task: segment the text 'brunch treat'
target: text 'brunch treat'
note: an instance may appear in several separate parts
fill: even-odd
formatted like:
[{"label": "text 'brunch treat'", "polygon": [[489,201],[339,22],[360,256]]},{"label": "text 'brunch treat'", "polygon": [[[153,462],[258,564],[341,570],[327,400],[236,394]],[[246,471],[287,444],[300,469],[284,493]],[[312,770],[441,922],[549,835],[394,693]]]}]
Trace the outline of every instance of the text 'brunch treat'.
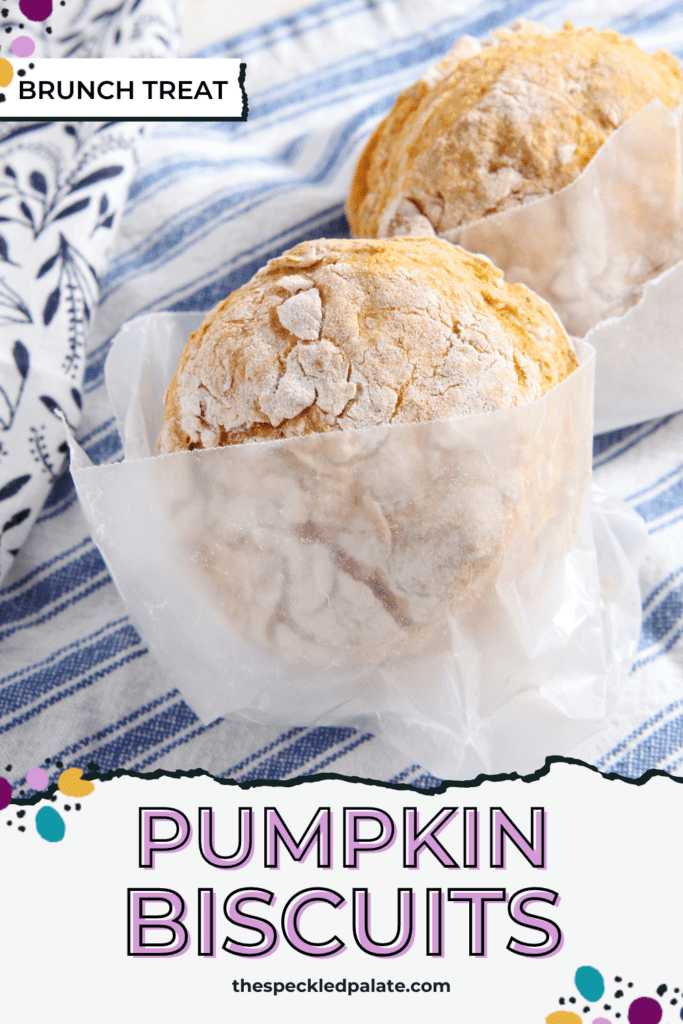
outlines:
[{"label": "text 'brunch treat'", "polygon": [[193,450],[184,499],[178,490],[178,528],[222,610],[242,637],[291,664],[370,664],[448,644],[449,617],[456,608],[472,607],[492,583],[509,547],[521,550],[556,516],[558,552],[573,538],[575,514],[566,515],[566,481],[577,473],[571,501],[581,505],[589,477],[589,445],[578,444],[560,415],[542,414],[543,425],[512,427],[473,414],[531,406],[579,365],[566,334],[551,308],[522,285],[508,286],[492,264],[436,239],[395,239],[383,241],[306,241],[272,261],[210,313],[188,343],[166,395],[166,418],[159,449],[165,453]]},{"label": "text 'brunch treat'", "polygon": [[497,31],[489,44],[465,37],[425,77],[400,95],[393,109],[373,134],[358,164],[346,209],[354,235],[361,237],[435,234],[456,242],[461,227],[539,196],[555,193],[576,179],[613,131],[656,98],[671,110],[683,99],[683,77],[675,58],[662,50],[650,55],[616,32],[566,27],[554,34],[541,26],[519,21],[512,29]]},{"label": "text 'brunch treat'", "polygon": [[565,331],[547,304],[522,285],[507,285],[492,264],[439,240],[422,238],[374,241],[324,240],[304,242],[272,261],[210,313],[201,328],[191,336],[166,397],[166,419],[159,445],[162,452],[299,436],[316,432],[443,419],[521,405],[539,398],[578,365]]}]

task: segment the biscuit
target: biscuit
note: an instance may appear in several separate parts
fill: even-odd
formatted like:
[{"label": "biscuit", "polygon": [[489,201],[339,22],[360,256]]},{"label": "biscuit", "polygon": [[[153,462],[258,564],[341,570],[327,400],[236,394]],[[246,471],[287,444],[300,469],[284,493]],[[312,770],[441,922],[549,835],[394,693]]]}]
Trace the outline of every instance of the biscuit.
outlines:
[{"label": "biscuit", "polygon": [[380,240],[322,240],[303,242],[269,263],[209,314],[187,345],[165,399],[165,423],[158,447],[164,453],[193,448],[209,448],[243,442],[297,437],[312,433],[446,419],[534,402],[578,365],[567,335],[549,306],[523,285],[506,285],[499,270],[486,261],[438,239],[394,239]]},{"label": "biscuit", "polygon": [[539,409],[531,427],[472,414],[533,404],[577,367],[577,359],[562,326],[550,307],[522,285],[507,286],[495,266],[439,239],[304,241],[273,261],[211,312],[187,345],[166,396],[166,420],[160,442],[161,452],[207,449],[177,466],[187,474],[186,489],[175,495],[177,538],[204,573],[208,593],[242,638],[285,664],[335,670],[347,665],[378,665],[407,656],[449,649],[450,615],[472,608],[491,591],[511,549],[529,543],[557,518],[553,544],[561,546],[574,529],[572,515],[565,515],[567,480],[573,501],[585,490],[590,473],[588,448],[577,457],[573,433],[553,408]]},{"label": "biscuit", "polygon": [[683,98],[683,77],[675,58],[662,50],[647,55],[635,42],[612,31],[566,28],[553,34],[541,26],[520,22],[511,29],[495,32],[493,44],[482,45],[467,36],[421,80],[400,95],[392,111],[373,134],[358,163],[347,204],[347,215],[355,237],[381,238],[402,235],[447,235],[460,227],[529,200],[558,191],[576,179],[611,133],[655,98],[672,110]]}]

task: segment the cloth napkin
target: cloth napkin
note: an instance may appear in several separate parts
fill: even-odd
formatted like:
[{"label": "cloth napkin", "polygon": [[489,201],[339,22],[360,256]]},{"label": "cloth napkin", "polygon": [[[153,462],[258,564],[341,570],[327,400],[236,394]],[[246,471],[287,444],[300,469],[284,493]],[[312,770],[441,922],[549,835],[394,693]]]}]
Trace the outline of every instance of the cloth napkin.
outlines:
[{"label": "cloth napkin", "polygon": [[[463,34],[481,36],[521,15],[559,29],[565,20],[619,29],[650,50],[662,46],[683,57],[683,0],[556,2],[474,3],[467,0],[329,0],[205,49],[202,55],[236,57],[246,61],[250,113],[247,123],[158,123],[147,125],[137,144],[138,161],[105,273],[99,274],[99,304],[91,303],[78,440],[95,463],[120,460],[123,454],[103,382],[103,365],[114,333],[128,318],[149,310],[206,310],[248,279],[268,260],[304,238],[349,236],[342,206],[361,146],[400,91],[423,74]],[[16,787],[25,788],[26,770],[45,761],[142,771],[202,768],[224,777],[281,779],[325,770],[427,786],[436,780],[374,737],[349,728],[318,726],[275,731],[233,715],[203,726],[144,649],[86,528],[67,473],[57,477],[27,541],[18,552],[0,590],[0,759]],[[640,511],[652,537],[642,576],[644,620],[639,653],[614,717],[575,754],[601,767],[634,776],[653,766],[679,772],[683,751],[683,414],[595,438],[596,482]],[[36,320],[43,316],[57,263],[25,291],[11,284]],[[25,361],[14,340],[30,347],[14,323],[6,362],[17,394]],[[120,38],[133,36],[128,19],[139,17],[146,0],[121,7]],[[92,199],[79,224],[99,209],[102,181],[83,189]],[[72,244],[90,253],[92,222],[69,237]],[[28,257],[0,223],[12,262]],[[40,390],[64,404],[70,418],[77,413],[67,397]],[[54,240],[48,253],[33,262],[37,272],[56,250]],[[111,238],[116,222],[93,233]],[[102,180],[108,189],[124,176]],[[13,470],[12,480],[30,471]]]},{"label": "cloth napkin", "polygon": [[[80,423],[87,337],[100,292],[100,279],[107,263],[135,166],[134,142],[141,129],[138,125],[97,123],[5,122],[0,131],[0,582],[9,570],[63,468],[65,457],[65,422],[74,428]],[[174,0],[131,0],[114,8],[100,0],[89,4],[56,6],[52,16],[31,26],[35,55],[45,57],[164,57],[177,50],[180,36],[179,9]],[[26,19],[19,13],[5,22],[6,37],[26,29]],[[7,50],[13,64],[26,63]]]},{"label": "cloth napkin", "polygon": [[138,126],[45,123],[5,125],[0,146],[0,259],[0,579],[6,575],[63,467],[66,452],[65,423],[75,428],[81,417],[86,338],[99,295],[99,282],[134,169],[133,139]]}]

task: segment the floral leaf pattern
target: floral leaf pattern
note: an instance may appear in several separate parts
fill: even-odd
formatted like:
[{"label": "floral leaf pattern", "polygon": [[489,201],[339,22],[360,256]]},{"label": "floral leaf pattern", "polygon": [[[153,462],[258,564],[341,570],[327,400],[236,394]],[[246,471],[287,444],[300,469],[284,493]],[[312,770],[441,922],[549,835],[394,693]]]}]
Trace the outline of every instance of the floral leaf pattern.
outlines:
[{"label": "floral leaf pattern", "polygon": [[58,287],[48,296],[43,313],[43,321],[46,326],[50,324],[58,307],[60,299],[61,291],[59,287]]},{"label": "floral leaf pattern", "polygon": [[44,195],[47,193],[47,183],[43,174],[38,171],[34,171],[30,176],[30,186],[36,191]]},{"label": "floral leaf pattern", "polygon": [[16,513],[8,520],[3,524],[3,533],[9,529],[17,526],[25,520],[30,514],[31,510],[30,508],[26,508]]},{"label": "floral leaf pattern", "polygon": [[[140,126],[117,123],[82,124],[0,125],[0,207],[3,216],[0,237],[0,491],[0,579],[9,569],[54,483],[64,470],[66,429],[76,429],[82,412],[82,387],[87,331],[98,296],[109,233],[125,200],[134,165],[134,143]],[[39,368],[31,354],[39,345],[41,353]]]},{"label": "floral leaf pattern", "polygon": [[15,380],[10,383],[9,378],[6,382],[7,387],[0,381],[0,430],[7,431],[12,427],[18,407],[21,401],[29,369],[30,359],[27,349],[19,339],[14,344],[12,351],[13,360],[17,371]]},{"label": "floral leaf pattern", "polygon": [[[75,429],[81,416],[86,339],[99,291],[111,234],[119,220],[134,167],[134,143],[140,127],[119,122],[0,122],[0,458],[0,581],[6,574],[63,467],[66,454],[66,423]],[[180,5],[178,0],[81,0],[77,3],[55,4],[48,24],[35,25],[44,57],[167,57],[180,38]],[[31,355],[40,348],[40,363]]]},{"label": "floral leaf pattern", "polygon": [[32,323],[32,318],[30,312],[17,292],[13,290],[4,278],[0,278],[0,327],[3,325],[21,323]]},{"label": "floral leaf pattern", "polygon": [[4,236],[0,235],[0,260],[3,262],[11,263],[14,265],[19,265],[12,261],[9,257],[9,249],[8,244]]},{"label": "floral leaf pattern", "polygon": [[15,478],[1,488],[0,489],[0,502],[14,496],[31,478],[31,474],[24,474],[23,476]]},{"label": "floral leaf pattern", "polygon": [[115,0],[83,0],[81,4],[55,8],[49,22],[54,32],[43,37],[46,56],[65,57],[112,57],[116,56],[137,57],[168,57],[177,52],[180,39],[179,5],[176,0],[123,0],[117,4]]},{"label": "floral leaf pattern", "polygon": [[112,166],[110,167],[102,168],[96,171],[77,182],[72,185],[69,191],[74,192],[97,182],[118,176],[125,169],[121,166]]},{"label": "floral leaf pattern", "polygon": [[14,342],[13,351],[13,358],[18,371],[22,378],[26,378],[29,369],[30,359],[28,351],[23,343],[19,340]]},{"label": "floral leaf pattern", "polygon": [[54,220],[59,220],[67,217],[79,212],[87,207],[90,202],[90,197],[78,201],[62,210],[57,214],[55,216]]}]

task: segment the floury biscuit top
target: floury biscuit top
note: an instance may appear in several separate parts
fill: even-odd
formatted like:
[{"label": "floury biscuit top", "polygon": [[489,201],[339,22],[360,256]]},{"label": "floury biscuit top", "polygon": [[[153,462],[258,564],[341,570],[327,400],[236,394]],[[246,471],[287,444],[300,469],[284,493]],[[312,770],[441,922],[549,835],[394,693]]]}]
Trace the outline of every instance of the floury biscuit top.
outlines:
[{"label": "floury biscuit top", "polygon": [[522,285],[507,285],[492,264],[437,239],[323,240],[302,243],[271,262],[211,312],[187,345],[166,395],[166,419],[159,446],[162,452],[299,436],[315,432],[444,419],[526,404],[540,397],[576,367],[576,358],[563,328],[549,306]]}]

